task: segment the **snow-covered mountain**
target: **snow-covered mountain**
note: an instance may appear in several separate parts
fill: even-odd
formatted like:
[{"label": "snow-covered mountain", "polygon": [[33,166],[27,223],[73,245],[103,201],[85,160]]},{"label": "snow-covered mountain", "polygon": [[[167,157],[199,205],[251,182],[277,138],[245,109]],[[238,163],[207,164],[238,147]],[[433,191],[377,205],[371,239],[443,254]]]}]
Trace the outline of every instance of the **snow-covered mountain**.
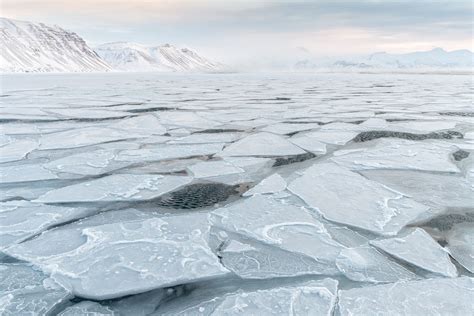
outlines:
[{"label": "snow-covered mountain", "polygon": [[417,52],[402,54],[391,54],[383,52],[372,54],[368,56],[361,56],[336,59],[314,60],[307,59],[299,61],[295,64],[295,68],[299,70],[309,70],[323,68],[333,69],[376,70],[436,70],[440,69],[451,70],[472,70],[474,66],[474,53],[468,50],[460,50],[448,52],[440,48],[436,48],[429,51]]},{"label": "snow-covered mountain", "polygon": [[95,48],[96,52],[110,65],[116,70],[125,71],[200,71],[211,72],[223,70],[224,66],[220,64],[211,61],[186,48],[180,48],[167,44],[160,46],[149,47],[139,44],[124,42],[116,42],[101,45]]},{"label": "snow-covered mountain", "polygon": [[86,43],[80,36],[75,33],[65,30],[58,26],[49,26],[42,23],[36,23],[14,20],[6,18],[0,18],[0,43],[1,47],[0,54],[0,72],[93,72],[110,71],[110,66],[101,59]]}]

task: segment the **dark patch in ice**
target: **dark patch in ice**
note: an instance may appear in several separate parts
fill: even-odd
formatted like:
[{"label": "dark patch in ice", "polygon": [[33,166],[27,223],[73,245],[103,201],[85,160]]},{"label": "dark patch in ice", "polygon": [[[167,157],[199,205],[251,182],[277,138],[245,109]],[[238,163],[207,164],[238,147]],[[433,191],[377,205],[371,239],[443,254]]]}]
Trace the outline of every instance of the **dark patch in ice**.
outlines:
[{"label": "dark patch in ice", "polygon": [[305,161],[316,157],[316,155],[312,153],[306,153],[304,154],[297,155],[286,157],[282,157],[276,158],[275,162],[272,167],[277,167]]},{"label": "dark patch in ice", "polygon": [[470,117],[474,117],[474,112],[441,112],[438,114],[446,116],[457,116]]},{"label": "dark patch in ice", "polygon": [[220,183],[195,183],[187,186],[179,190],[167,194],[157,199],[155,205],[177,209],[195,209],[215,205],[215,204],[226,200],[233,196],[239,195],[248,190],[248,185],[228,185]]},{"label": "dark patch in ice", "polygon": [[359,120],[355,121],[346,122],[348,123],[358,125],[366,121],[364,120]]},{"label": "dark patch in ice", "polygon": [[164,111],[168,111],[175,110],[175,108],[165,107],[152,107],[152,108],[134,109],[127,110],[127,112],[134,113],[144,113],[151,112]]},{"label": "dark patch in ice", "polygon": [[204,129],[206,130],[197,131],[192,134],[198,134],[209,133],[207,134],[216,133],[227,133],[238,132],[242,132],[242,130],[234,129]]},{"label": "dark patch in ice", "polygon": [[415,140],[438,139],[463,139],[463,134],[459,132],[455,131],[451,131],[435,132],[424,134],[418,134],[402,132],[390,131],[366,131],[358,134],[353,140],[355,142],[365,142],[381,138],[397,138],[409,140]]},{"label": "dark patch in ice", "polygon": [[467,213],[463,214],[449,214],[441,215],[437,217],[432,219],[421,226],[435,228],[441,231],[449,231],[456,224],[470,222],[474,222],[474,213]]},{"label": "dark patch in ice", "polygon": [[454,158],[456,161],[460,161],[467,158],[470,154],[469,152],[462,150],[458,150],[452,154]]}]

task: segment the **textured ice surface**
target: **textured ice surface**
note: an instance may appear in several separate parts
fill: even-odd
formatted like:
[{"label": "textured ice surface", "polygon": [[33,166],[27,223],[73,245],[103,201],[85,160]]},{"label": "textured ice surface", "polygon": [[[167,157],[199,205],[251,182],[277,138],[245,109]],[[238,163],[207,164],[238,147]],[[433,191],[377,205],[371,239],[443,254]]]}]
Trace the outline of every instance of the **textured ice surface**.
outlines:
[{"label": "textured ice surface", "polygon": [[[32,264],[79,295],[65,304],[57,304],[50,314],[65,312],[80,315],[112,311],[114,315],[245,314],[331,314],[330,302],[336,302],[333,287],[317,281],[329,276],[339,280],[342,290],[370,290],[375,283],[387,283],[386,294],[366,295],[370,300],[357,303],[363,315],[376,314],[379,307],[384,315],[469,314],[461,308],[466,299],[450,306],[456,291],[445,290],[454,263],[460,275],[471,275],[473,258],[474,135],[472,109],[471,76],[376,74],[205,74],[111,74],[6,76],[2,83],[0,123],[0,260],[4,264],[26,260],[21,265]],[[370,244],[405,238],[418,226],[426,230],[425,238],[408,238],[403,258]],[[49,295],[40,287],[35,304],[23,305],[8,295],[0,300],[15,310],[42,308]],[[328,289],[303,302],[310,281]],[[412,280],[433,277],[433,283],[418,283]],[[388,288],[403,286],[401,294],[392,294]],[[27,274],[14,282],[29,280]],[[435,280],[448,275],[448,280]]]},{"label": "textured ice surface", "polygon": [[264,179],[256,186],[243,194],[243,196],[248,196],[258,194],[262,194],[277,193],[282,191],[286,189],[287,185],[286,181],[278,174],[276,173]]},{"label": "textured ice surface", "polygon": [[154,315],[205,315],[209,316],[226,315],[287,315],[291,316],[302,315],[332,315],[336,304],[338,282],[331,279],[325,279],[320,281],[313,281],[292,285],[259,290],[240,290],[228,293],[217,292],[208,294],[201,297],[197,295],[191,298],[191,302],[186,302],[178,301],[174,304],[166,305],[159,309]]},{"label": "textured ice surface", "polygon": [[224,265],[242,277],[247,278],[268,278],[276,276],[286,276],[306,274],[334,274],[337,270],[335,266],[335,259],[343,246],[333,240],[326,230],[323,224],[314,218],[304,207],[285,204],[268,196],[256,195],[245,200],[217,210],[211,213],[211,221],[213,225],[213,233],[220,239],[218,247],[221,254]]},{"label": "textured ice surface", "polygon": [[453,277],[457,276],[457,270],[456,268],[449,258],[449,254],[447,250],[443,249],[427,232],[420,228],[416,228],[401,236],[388,239],[378,240],[371,241],[371,244],[378,248],[395,257],[433,273],[441,274],[442,276]]},{"label": "textured ice surface", "polygon": [[53,226],[76,219],[87,216],[95,212],[91,209],[72,207],[61,207],[46,205],[24,201],[10,201],[8,202],[0,203],[0,250],[12,244],[20,242],[41,232]]},{"label": "textured ice surface", "polygon": [[0,147],[1,156],[0,157],[0,163],[20,160],[26,157],[27,154],[34,150],[38,148],[38,142],[33,140],[25,139],[17,140],[5,144]]},{"label": "textured ice surface", "polygon": [[437,142],[421,142],[393,139],[379,139],[374,147],[351,151],[342,151],[336,152],[335,157],[331,159],[337,163],[353,170],[376,169],[400,169],[430,171],[443,172],[459,172],[458,168],[453,162],[450,157],[452,152],[456,152],[456,147],[447,143]]},{"label": "textured ice surface", "polygon": [[376,182],[371,181],[355,173],[331,163],[322,163],[313,166],[304,171],[303,175],[289,184],[288,189],[301,198],[311,207],[317,210],[327,219],[339,223],[360,228],[383,235],[393,235],[422,214],[427,212],[429,208],[411,199]]},{"label": "textured ice surface", "polygon": [[132,221],[115,224],[106,224],[82,229],[82,236],[76,247],[55,250],[48,247],[54,240],[54,234],[49,239],[46,233],[37,238],[9,248],[6,253],[20,259],[30,261],[52,276],[58,282],[73,291],[75,295],[87,298],[100,299],[114,298],[169,286],[222,276],[228,273],[208,247],[207,242],[209,227],[206,214],[197,214]]},{"label": "textured ice surface", "polygon": [[404,282],[343,290],[339,291],[339,302],[338,300],[339,311],[341,315],[455,315],[463,316],[472,314],[474,308],[474,304],[472,300],[474,293],[474,282],[472,278],[464,277],[459,278],[447,279],[435,279]]},{"label": "textured ice surface", "polygon": [[389,258],[370,246],[367,245],[354,248],[343,249],[336,260],[336,264],[340,271],[343,272],[346,277],[352,280],[361,282],[388,283],[411,279],[415,279],[416,275],[397,263],[389,259]]},{"label": "textured ice surface", "polygon": [[155,198],[174,190],[191,182],[193,178],[182,176],[144,175],[126,174],[116,174],[101,178],[53,190],[39,197],[36,202],[47,203],[95,202],[99,201],[103,202],[133,200],[147,200]]},{"label": "textured ice surface", "polygon": [[108,307],[100,304],[96,302],[88,301],[83,301],[72,306],[68,307],[58,314],[58,316],[82,316],[86,315],[101,316],[113,316],[117,314]]},{"label": "textured ice surface", "polygon": [[474,223],[461,223],[454,225],[451,231],[449,231],[446,238],[448,243],[447,247],[452,257],[463,266],[472,273],[474,273]]},{"label": "textured ice surface", "polygon": [[225,148],[222,154],[226,156],[261,156],[265,157],[278,156],[287,156],[305,154],[306,152],[293,144],[281,136],[265,132],[261,132],[246,137],[236,142]]},{"label": "textured ice surface", "polygon": [[69,292],[40,271],[34,270],[31,266],[21,263],[13,264],[0,264],[0,314],[5,316],[28,315],[50,315],[63,304],[65,304],[72,296]]}]

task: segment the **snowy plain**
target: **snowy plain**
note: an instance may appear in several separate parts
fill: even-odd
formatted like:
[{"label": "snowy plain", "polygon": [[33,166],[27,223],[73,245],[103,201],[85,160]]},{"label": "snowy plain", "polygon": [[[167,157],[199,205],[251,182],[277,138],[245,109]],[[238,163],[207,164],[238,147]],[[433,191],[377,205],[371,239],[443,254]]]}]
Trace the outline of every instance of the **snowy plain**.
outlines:
[{"label": "snowy plain", "polygon": [[415,315],[471,315],[474,308],[474,122],[472,78],[464,75],[368,74],[106,74],[69,74],[3,75],[1,84],[0,141],[0,315]]}]

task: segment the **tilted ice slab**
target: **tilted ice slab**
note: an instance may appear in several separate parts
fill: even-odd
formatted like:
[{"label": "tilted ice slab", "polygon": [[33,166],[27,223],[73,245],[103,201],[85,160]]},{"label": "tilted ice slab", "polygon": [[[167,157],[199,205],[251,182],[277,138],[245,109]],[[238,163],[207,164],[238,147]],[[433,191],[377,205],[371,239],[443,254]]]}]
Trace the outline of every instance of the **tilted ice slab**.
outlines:
[{"label": "tilted ice slab", "polygon": [[40,139],[40,150],[72,148],[81,147],[97,144],[115,141],[137,138],[146,136],[122,130],[113,129],[104,127],[87,127],[85,128],[75,129],[43,135]]},{"label": "tilted ice slab", "polygon": [[212,143],[210,144],[177,145],[159,145],[152,148],[148,148],[132,150],[125,150],[120,152],[115,159],[118,161],[137,162],[159,161],[164,160],[176,159],[200,156],[212,155],[221,151],[225,144],[219,143]]},{"label": "tilted ice slab", "polygon": [[[345,145],[355,137],[359,132],[346,131],[342,131],[322,130],[320,131],[316,131],[302,134],[302,135],[298,137],[304,137],[309,139],[313,139],[316,142],[335,145]],[[307,139],[306,143],[310,141]]]},{"label": "tilted ice slab", "polygon": [[15,161],[21,160],[21,159],[25,158],[27,154],[34,150],[38,148],[38,142],[34,140],[30,139],[22,139],[6,143],[6,144],[0,147],[0,163]]},{"label": "tilted ice slab", "polygon": [[72,296],[69,292],[40,271],[34,270],[31,266],[21,263],[13,264],[0,264],[0,311],[1,315],[49,315],[56,309],[65,304]]},{"label": "tilted ice slab", "polygon": [[243,196],[249,196],[257,194],[267,194],[278,193],[285,190],[287,186],[286,181],[278,174],[276,173],[262,180],[261,182],[251,189],[243,194]]},{"label": "tilted ice slab", "polygon": [[323,163],[314,165],[304,171],[303,175],[289,184],[288,189],[301,198],[311,207],[317,210],[328,220],[359,228],[383,235],[394,235],[405,226],[429,210],[429,208],[402,195],[376,182],[370,181],[358,174],[341,167],[333,163]]},{"label": "tilted ice slab", "polygon": [[426,205],[438,205],[446,207],[453,207],[460,208],[464,207],[469,208],[473,205],[474,187],[466,180],[458,175],[440,174],[436,174],[425,172],[420,172],[408,170],[366,170],[361,173],[368,178],[388,186]]},{"label": "tilted ice slab", "polygon": [[73,208],[52,206],[33,203],[26,201],[11,201],[0,203],[0,250],[12,244],[20,242],[41,232],[53,226],[92,214],[93,210],[75,207]]},{"label": "tilted ice slab", "polygon": [[44,109],[44,112],[46,112],[54,117],[59,118],[64,118],[62,117],[77,119],[97,119],[118,118],[122,118],[130,115],[130,113],[125,112],[105,110],[90,108],[79,108],[81,109],[73,108],[65,108],[59,109],[61,108],[55,109],[50,108],[48,109]]},{"label": "tilted ice slab", "polygon": [[474,225],[471,223],[461,223],[455,225],[451,231],[449,231],[446,238],[448,243],[447,249],[448,248],[452,257],[463,266],[472,273],[474,273]]},{"label": "tilted ice slab", "polygon": [[169,144],[194,144],[217,143],[229,143],[235,141],[241,137],[241,133],[199,133],[193,134],[188,136],[182,137],[169,141]]},{"label": "tilted ice slab", "polygon": [[166,128],[161,125],[160,120],[155,116],[150,114],[141,116],[124,119],[112,124],[108,125],[109,128],[119,129],[130,133],[139,134],[143,136],[162,135],[166,133]]},{"label": "tilted ice slab", "polygon": [[158,115],[161,123],[165,125],[174,126],[178,126],[194,128],[199,129],[207,129],[215,127],[221,124],[215,121],[209,120],[192,112],[179,112],[173,111],[171,112],[162,112]]},{"label": "tilted ice slab", "polygon": [[451,159],[451,153],[457,150],[455,146],[447,143],[439,142],[426,142],[391,139],[379,139],[374,147],[366,148],[362,148],[359,150],[342,150],[334,153],[333,161],[352,170],[379,169],[402,169],[445,172],[461,172]]},{"label": "tilted ice slab", "polygon": [[302,136],[291,137],[289,140],[294,144],[303,149],[313,153],[316,154],[325,154],[327,150],[326,148],[326,144],[323,143],[318,141],[313,137],[311,137],[304,135],[300,135]]},{"label": "tilted ice slab", "polygon": [[229,272],[219,262],[217,257],[212,253],[207,244],[209,225],[206,213],[189,215],[165,217],[101,225],[82,229],[82,237],[76,248],[60,248],[56,251],[49,246],[56,241],[45,234],[21,244],[12,246],[5,251],[8,255],[33,263],[52,276],[59,283],[72,290],[76,296],[99,300],[119,297],[165,287],[223,276]]},{"label": "tilted ice slab", "polygon": [[99,175],[120,167],[126,165],[123,163],[116,163],[114,166],[114,159],[115,155],[113,151],[103,150],[97,150],[88,152],[76,154],[54,160],[43,165],[44,168],[57,173],[66,173],[82,175]]},{"label": "tilted ice slab", "polygon": [[25,165],[0,166],[0,179],[2,183],[13,183],[26,182],[46,180],[58,179],[58,175],[51,171],[38,164],[33,165],[29,164]]},{"label": "tilted ice slab", "polygon": [[[269,278],[277,276],[290,276],[306,274],[336,274],[335,260],[343,246],[333,240],[328,233],[322,223],[313,218],[304,207],[285,204],[269,196],[255,195],[255,196],[214,211],[209,215],[213,225],[212,232],[219,241],[215,242],[226,266],[243,278]],[[288,269],[289,264],[293,267]]]},{"label": "tilted ice slab", "polygon": [[215,295],[208,294],[203,297],[195,296],[190,296],[191,300],[180,300],[172,301],[171,304],[162,306],[152,315],[190,315],[204,315],[208,316],[227,315],[260,315],[264,316],[271,315],[286,315],[290,316],[303,315],[332,315],[334,310],[337,298],[337,290],[338,282],[331,279],[326,279],[319,281],[311,281],[290,286],[281,286],[268,289],[254,290],[240,290],[228,293],[216,292]]},{"label": "tilted ice slab", "polygon": [[192,174],[196,178],[206,178],[225,175],[237,174],[245,172],[245,170],[241,168],[235,166],[231,163],[226,161],[204,161],[190,166],[187,168]]},{"label": "tilted ice slab", "polygon": [[250,135],[232,144],[225,148],[222,154],[224,156],[261,156],[265,157],[280,156],[287,156],[305,154],[306,152],[282,137],[274,134],[263,132]]},{"label": "tilted ice slab", "polygon": [[382,240],[374,240],[369,242],[374,246],[397,258],[428,271],[450,277],[457,277],[457,270],[456,268],[449,258],[449,253],[436,242],[427,232],[420,228],[416,228],[401,236]]},{"label": "tilted ice slab", "polygon": [[352,280],[362,282],[385,283],[389,283],[417,278],[416,275],[402,266],[391,260],[371,246],[366,245],[354,248],[343,249],[336,260],[336,264],[340,271],[343,272],[346,277]]},{"label": "tilted ice slab", "polygon": [[319,129],[319,124],[315,123],[303,124],[296,124],[280,123],[276,123],[278,124],[273,124],[266,127],[262,129],[262,131],[267,132],[284,135],[286,134],[290,134],[314,129]]},{"label": "tilted ice slab", "polygon": [[445,278],[403,282],[398,283],[357,288],[339,291],[339,298],[338,307],[341,315],[438,315],[458,315],[460,316],[471,315],[474,308],[474,304],[472,298],[474,294],[474,282],[472,278],[464,277],[449,279]]},{"label": "tilted ice slab", "polygon": [[109,176],[68,186],[50,191],[38,198],[35,202],[48,203],[94,202],[130,201],[149,200],[160,196],[174,190],[191,182],[193,178],[181,176],[143,175],[139,174],[115,174]]},{"label": "tilted ice slab", "polygon": [[113,316],[117,314],[107,306],[102,305],[96,302],[90,301],[82,301],[78,303],[68,307],[58,314],[56,316],[78,316],[83,315],[104,316]]}]

